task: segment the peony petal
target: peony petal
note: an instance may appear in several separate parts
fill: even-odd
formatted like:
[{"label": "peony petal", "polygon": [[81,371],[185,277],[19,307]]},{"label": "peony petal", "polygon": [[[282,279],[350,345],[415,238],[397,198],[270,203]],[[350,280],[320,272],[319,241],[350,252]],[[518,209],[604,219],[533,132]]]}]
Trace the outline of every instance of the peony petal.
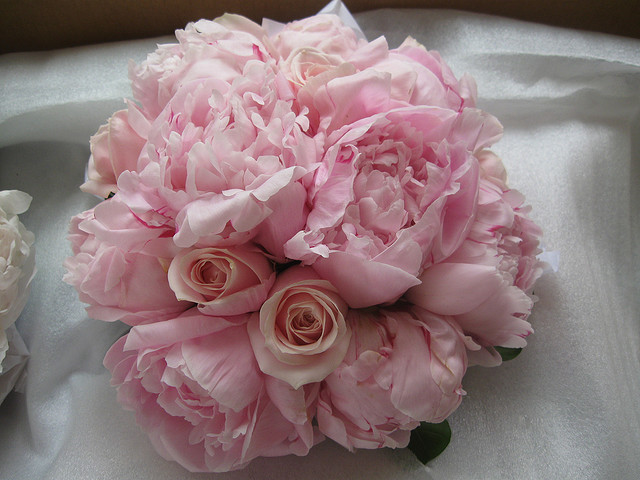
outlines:
[{"label": "peony petal", "polygon": [[162,346],[215,333],[246,322],[248,316],[241,316],[225,318],[201,315],[196,308],[191,308],[175,318],[154,324],[140,325],[131,330],[127,337],[125,348],[126,351],[152,346]]},{"label": "peony petal", "polygon": [[451,134],[448,138],[451,143],[463,142],[468,150],[473,152],[487,148],[499,141],[503,133],[503,127],[499,121],[493,116],[481,110],[473,108],[465,108],[457,119]]},{"label": "peony petal", "polygon": [[[322,187],[313,198],[314,204],[307,220],[307,229],[311,231],[334,227],[343,217],[346,207],[354,199],[353,188],[353,182],[357,172],[352,162],[335,162],[335,156],[339,153],[339,148],[331,148],[327,155],[332,161],[325,161],[317,171],[314,188]],[[324,168],[331,169],[325,173]]]},{"label": "peony petal", "polygon": [[296,167],[298,166],[284,169],[269,177],[270,178],[257,188],[251,191],[252,196],[261,202],[266,202],[273,196],[290,184],[303,176],[307,172],[301,167]]},{"label": "peony petal", "polygon": [[402,270],[411,275],[417,275],[423,262],[423,253],[421,245],[414,241],[408,233],[404,235],[398,235],[398,239],[394,243],[379,254],[372,258],[372,261],[391,266]]},{"label": "peony petal", "polygon": [[305,397],[305,390],[301,388],[295,389],[288,383],[269,376],[268,375],[265,379],[266,392],[271,400],[277,407],[283,416],[290,422],[297,424],[311,423],[307,409],[307,403]]},{"label": "peony petal", "polygon": [[[442,218],[442,227],[434,247],[434,261],[439,261],[450,256],[462,243],[467,236],[474,220],[478,195],[479,169],[478,163],[475,158],[462,150],[459,144],[451,147],[452,168],[456,168],[452,173],[453,180],[459,185],[458,191],[447,197]],[[454,163],[460,163],[459,167]]]},{"label": "peony petal", "polygon": [[314,100],[318,106],[321,116],[325,115],[331,119],[326,131],[330,132],[343,125],[348,125],[382,111],[388,111],[390,106],[390,99],[391,77],[387,74],[370,69],[352,75],[335,78],[330,81],[316,93]]},{"label": "peony petal", "polygon": [[301,183],[295,182],[281,189],[277,194],[270,198],[265,206],[274,212],[262,222],[253,241],[262,246],[280,262],[286,259],[284,246],[294,235],[304,227],[308,211],[306,204],[306,190]]},{"label": "peony petal", "polygon": [[224,230],[230,222],[238,232],[247,232],[258,225],[271,214],[271,210],[262,205],[256,203],[248,192],[241,191],[232,195],[212,194],[204,196],[186,206],[176,217],[176,222],[179,227],[174,239],[177,246],[184,248],[191,247],[199,241],[201,237],[220,235],[221,240]]},{"label": "peony petal", "polygon": [[370,306],[394,302],[411,287],[419,284],[419,279],[399,268],[389,265],[354,256],[343,252],[333,251],[328,258],[318,258],[312,266],[315,271],[323,278],[331,282],[337,289],[344,300],[348,303],[351,308],[362,308]]},{"label": "peony petal", "polygon": [[454,263],[443,263],[433,265],[426,269],[420,277],[421,284],[411,288],[406,294],[405,298],[412,303],[432,312],[444,315],[457,315],[471,311],[492,296],[502,284],[502,279],[495,267],[474,264]]},{"label": "peony petal", "polygon": [[512,348],[521,348],[527,345],[526,338],[534,332],[530,324],[522,318],[528,316],[534,302],[523,291],[514,286],[510,286],[505,282],[491,297],[472,311],[457,316],[456,321],[466,334],[471,335],[484,346],[502,346]]},{"label": "peony petal", "polygon": [[[182,347],[182,354],[186,365],[194,379],[214,398],[222,405],[237,411],[242,410],[256,399],[262,388],[262,379],[252,354],[246,328],[242,325],[224,329],[196,340],[185,342]],[[241,377],[242,381],[238,382]]]},{"label": "peony petal", "polygon": [[487,367],[493,367],[501,365],[503,361],[499,353],[492,347],[482,347],[478,350],[474,351],[468,351],[467,354],[470,367],[476,365]]},{"label": "peony petal", "polygon": [[[391,400],[398,409],[412,418],[433,423],[440,423],[461,403],[461,381],[466,369],[466,356],[464,344],[460,334],[444,320],[426,313],[421,315],[421,323],[413,323],[421,326],[421,334],[416,334],[415,330],[408,328],[398,328],[392,360],[394,382],[392,387]],[[429,361],[429,371],[426,373],[424,366]],[[412,322],[405,318],[398,321]]]}]

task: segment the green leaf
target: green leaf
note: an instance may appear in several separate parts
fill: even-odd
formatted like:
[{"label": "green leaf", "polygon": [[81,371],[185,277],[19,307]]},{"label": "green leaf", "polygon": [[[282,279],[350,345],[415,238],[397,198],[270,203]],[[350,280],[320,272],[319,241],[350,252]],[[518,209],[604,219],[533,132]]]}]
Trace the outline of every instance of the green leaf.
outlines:
[{"label": "green leaf", "polygon": [[449,443],[451,438],[451,429],[446,419],[442,422],[437,424],[423,422],[415,429],[411,433],[410,441],[408,447],[415,455],[419,461],[425,464],[439,455],[445,450]]},{"label": "green leaf", "polygon": [[495,350],[501,355],[503,361],[508,361],[513,359],[517,357],[521,352],[523,348],[511,348],[495,346]]}]

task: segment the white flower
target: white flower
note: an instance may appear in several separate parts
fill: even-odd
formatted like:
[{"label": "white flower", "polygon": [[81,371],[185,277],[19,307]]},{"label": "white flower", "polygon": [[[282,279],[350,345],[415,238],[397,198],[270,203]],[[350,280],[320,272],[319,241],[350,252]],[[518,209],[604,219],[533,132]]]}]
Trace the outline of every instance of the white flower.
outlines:
[{"label": "white flower", "polygon": [[3,373],[2,364],[8,349],[8,344],[5,332],[16,320],[25,306],[29,291],[30,283],[35,272],[35,263],[33,243],[35,238],[33,233],[28,231],[18,218],[19,214],[23,213],[28,209],[32,199],[28,194],[15,190],[0,191],[0,373]]}]

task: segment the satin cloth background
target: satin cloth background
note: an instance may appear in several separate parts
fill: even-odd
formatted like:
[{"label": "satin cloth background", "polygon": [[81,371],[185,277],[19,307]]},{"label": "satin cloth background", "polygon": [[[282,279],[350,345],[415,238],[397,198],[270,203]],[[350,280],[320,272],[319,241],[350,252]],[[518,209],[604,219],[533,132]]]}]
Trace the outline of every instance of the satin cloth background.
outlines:
[{"label": "satin cloth background", "polygon": [[499,478],[632,479],[640,472],[640,258],[638,209],[640,202],[640,41],[542,26],[488,16],[437,10],[386,10],[355,15],[368,39],[384,34],[394,47],[408,34],[441,54],[458,76],[468,71],[478,82],[481,107],[500,118],[506,133],[493,150],[504,158],[512,186],[523,192],[533,207],[532,217],[544,228],[546,248],[560,253],[559,272],[544,275],[534,290],[539,299],[530,320],[536,331],[522,355],[498,368],[471,367],[465,378],[466,399],[450,419],[454,438],[445,453],[424,468],[407,450],[358,451],[354,455],[328,440],[314,448],[308,456],[256,459],[244,470],[222,475],[192,474],[158,456],[135,423],[133,414],[120,408],[102,361],[105,352],[126,328],[89,319],[73,288],[62,282],[64,258],[71,253],[65,236],[70,217],[94,205],[97,200],[79,191],[89,153],[88,138],[130,96],[126,60],[142,61],[159,39],[94,46],[45,53],[9,54],[0,58],[0,189],[18,188],[34,196],[31,208],[21,219],[36,235],[38,273],[33,283],[31,298],[17,325],[31,351],[25,394],[11,393],[0,408],[0,479],[171,479],[208,478],[241,479],[494,479]]}]

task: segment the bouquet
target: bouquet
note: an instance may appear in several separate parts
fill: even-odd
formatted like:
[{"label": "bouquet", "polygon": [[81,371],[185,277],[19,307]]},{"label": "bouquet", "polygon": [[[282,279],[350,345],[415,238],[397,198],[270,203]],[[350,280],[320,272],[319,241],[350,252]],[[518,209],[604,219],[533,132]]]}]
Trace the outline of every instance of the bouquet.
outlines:
[{"label": "bouquet", "polygon": [[502,160],[486,149],[499,139],[503,128],[493,116],[476,108],[476,86],[469,75],[458,80],[440,57],[410,38],[393,50],[382,37],[367,43],[335,16],[322,14],[284,25],[277,32],[234,14],[196,22],[176,32],[178,43],[162,45],[141,64],[129,66],[134,98],[93,135],[86,182],[81,188],[106,200],[72,219],[69,237],[74,255],[67,260],[65,280],[75,287],[91,318],[128,323],[132,329],[111,347],[104,360],[123,406],[131,410],[159,453],[193,471],[226,471],[241,468],[259,456],[304,455],[326,436],[349,449],[420,446],[421,433],[442,424],[463,400],[462,380],[468,365],[498,366],[502,355],[524,347],[532,329],[527,320],[534,302],[530,291],[540,274],[539,229],[529,218],[522,194],[508,188]]},{"label": "bouquet", "polygon": [[17,216],[27,211],[32,199],[28,194],[15,190],[0,191],[0,403],[4,399],[17,383],[22,373],[28,357],[28,351],[14,324],[25,306],[30,290],[30,284],[35,273],[35,253],[33,245],[35,239],[34,234],[26,229]]}]

